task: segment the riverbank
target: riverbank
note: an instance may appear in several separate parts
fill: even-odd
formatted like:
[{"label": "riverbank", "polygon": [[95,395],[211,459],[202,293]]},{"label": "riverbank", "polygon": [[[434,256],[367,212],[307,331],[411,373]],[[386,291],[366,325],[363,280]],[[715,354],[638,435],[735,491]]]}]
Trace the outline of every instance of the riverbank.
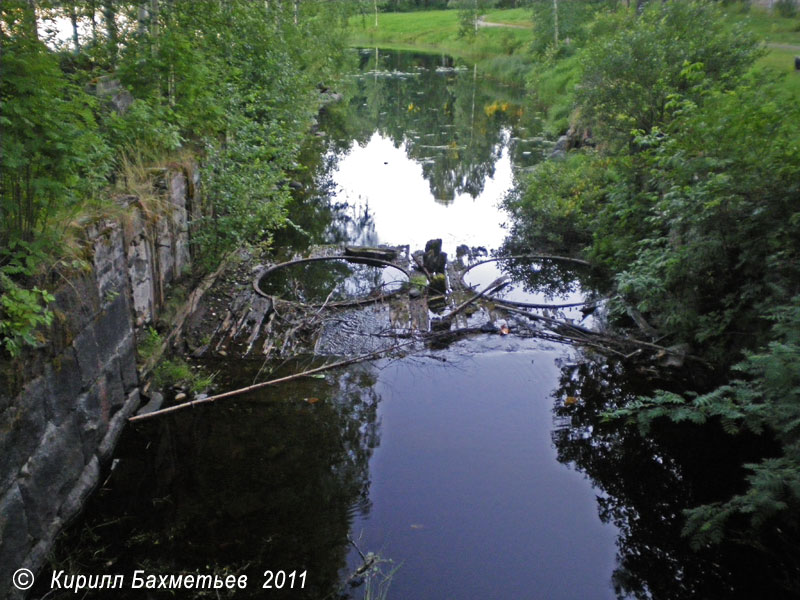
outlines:
[{"label": "riverbank", "polygon": [[358,15],[350,18],[350,45],[357,47],[376,47],[389,50],[405,50],[427,53],[440,53],[464,59],[477,64],[479,69],[490,72],[495,77],[506,82],[521,85],[531,65],[532,57],[529,51],[532,27],[529,9],[488,10],[481,18],[475,35],[460,35],[459,10],[422,11],[405,13],[378,13],[376,28],[374,14]]},{"label": "riverbank", "polygon": [[[479,69],[488,71],[504,82],[522,85],[537,61],[531,51],[534,33],[531,11],[527,8],[487,10],[479,21],[477,33],[467,36],[460,35],[459,11],[443,10],[397,13],[378,13],[377,18],[372,13],[350,17],[350,46],[446,54],[476,63]],[[800,55],[800,26],[796,18],[785,17],[758,7],[743,4],[731,6],[725,16],[730,27],[741,24],[765,44],[766,51],[753,68],[759,71],[768,70],[781,75],[794,72],[794,56]],[[577,61],[558,60],[539,80],[549,82],[536,92],[541,96],[541,106],[553,131],[566,128],[572,104],[571,91],[576,82]],[[800,94],[800,76],[782,79],[782,85],[791,93]]]},{"label": "riverbank", "polygon": [[[737,5],[722,6],[709,2],[649,3],[640,15],[625,10],[601,14],[574,31],[572,44],[539,65],[530,85],[536,102],[548,111],[550,98],[570,112],[548,113],[581,134],[573,150],[538,167],[505,202],[513,221],[510,250],[547,247],[550,251],[576,252],[604,269],[615,281],[611,312],[618,326],[639,326],[642,335],[695,355],[707,368],[696,376],[683,369],[686,380],[643,391],[638,400],[605,410],[648,431],[656,421],[691,422],[702,427],[697,434],[711,440],[722,427],[744,449],[748,434],[773,436],[780,448],[741,462],[741,486],[696,500],[697,506],[685,512],[684,532],[697,547],[740,536],[774,549],[799,535],[792,516],[800,505],[798,432],[786,424],[799,414],[797,375],[800,364],[800,298],[797,293],[800,222],[797,181],[800,168],[797,91],[800,82],[791,53],[798,27],[796,20]],[[566,69],[561,91],[553,75],[557,69]],[[797,556],[784,571],[797,573]]]}]

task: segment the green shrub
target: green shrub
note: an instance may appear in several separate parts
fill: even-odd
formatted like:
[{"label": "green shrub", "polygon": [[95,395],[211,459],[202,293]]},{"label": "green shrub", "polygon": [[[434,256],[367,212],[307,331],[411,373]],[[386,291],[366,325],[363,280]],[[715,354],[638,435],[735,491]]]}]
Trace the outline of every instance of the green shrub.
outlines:
[{"label": "green shrub", "polygon": [[55,298],[49,293],[36,287],[28,289],[17,284],[0,269],[0,342],[11,357],[17,357],[25,346],[35,346],[44,341],[43,333],[40,328],[44,326],[48,326],[52,323],[53,313],[47,307],[48,303],[52,302]]},{"label": "green shrub", "polygon": [[[648,132],[654,127],[664,125],[671,117],[668,107],[671,97],[677,95],[699,102],[708,87],[728,89],[734,87],[761,52],[756,40],[741,27],[728,27],[720,10],[711,4],[692,0],[684,2],[648,3],[642,15],[622,11],[601,18],[592,26],[593,31],[611,33],[597,37],[582,51],[583,73],[577,100],[582,120],[597,134],[609,141],[630,142],[632,129]],[[687,65],[697,66],[702,72],[700,79],[687,77]]]},{"label": "green shrub", "polygon": [[777,11],[779,15],[785,18],[792,18],[798,15],[798,8],[795,0],[778,0],[773,4],[773,9]]},{"label": "green shrub", "polygon": [[140,361],[146,362],[158,352],[163,342],[163,338],[156,329],[152,327],[148,327],[140,336],[137,345],[137,350]]},{"label": "green shrub", "polygon": [[208,374],[192,368],[187,362],[180,358],[174,358],[160,362],[154,371],[153,378],[154,384],[159,388],[166,388],[172,386],[181,386],[196,393],[208,389],[211,385],[214,378],[214,374]]}]

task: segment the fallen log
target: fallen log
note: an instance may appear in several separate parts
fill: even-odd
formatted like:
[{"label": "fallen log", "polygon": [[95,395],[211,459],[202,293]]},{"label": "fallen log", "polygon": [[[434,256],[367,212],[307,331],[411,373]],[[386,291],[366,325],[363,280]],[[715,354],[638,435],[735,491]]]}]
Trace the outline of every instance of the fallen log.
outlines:
[{"label": "fallen log", "polygon": [[509,277],[504,275],[492,282],[483,290],[459,305],[442,319],[450,320],[455,316],[461,312],[468,306],[482,297],[503,287],[509,283]]},{"label": "fallen log", "polygon": [[390,347],[318,367],[280,378],[263,382],[215,395],[179,404],[159,410],[129,418],[130,423],[155,417],[215,401],[240,395],[266,387],[337,368],[381,357],[383,355],[417,342],[414,340],[410,340]]}]

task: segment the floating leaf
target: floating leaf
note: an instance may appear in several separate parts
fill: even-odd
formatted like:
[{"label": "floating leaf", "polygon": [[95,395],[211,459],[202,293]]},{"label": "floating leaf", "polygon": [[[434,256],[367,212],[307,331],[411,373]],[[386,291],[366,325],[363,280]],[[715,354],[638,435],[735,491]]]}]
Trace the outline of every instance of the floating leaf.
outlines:
[{"label": "floating leaf", "polygon": [[308,397],[304,399],[305,401],[306,402],[310,404],[314,404],[319,402],[319,398],[315,397]]},{"label": "floating leaf", "polygon": [[566,406],[570,406],[576,404],[578,400],[577,397],[573,396],[569,396],[565,399],[564,403]]},{"label": "floating leaf", "polygon": [[426,527],[422,524],[416,523],[410,525],[410,528],[414,530],[421,530],[425,528]]}]

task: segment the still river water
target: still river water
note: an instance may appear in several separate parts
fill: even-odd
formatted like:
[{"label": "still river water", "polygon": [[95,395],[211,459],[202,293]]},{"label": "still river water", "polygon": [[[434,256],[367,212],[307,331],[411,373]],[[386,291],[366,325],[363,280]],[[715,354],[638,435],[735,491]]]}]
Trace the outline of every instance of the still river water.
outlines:
[{"label": "still river water", "polygon": [[[115,469],[82,517],[60,540],[55,564],[72,572],[179,572],[248,573],[251,585],[235,597],[292,598],[359,598],[365,595],[365,578],[347,579],[362,562],[357,550],[381,556],[380,573],[392,575],[388,599],[600,599],[638,595],[668,598],[745,596],[753,578],[738,567],[747,557],[725,549],[694,555],[680,536],[680,510],[731,489],[725,442],[712,438],[705,446],[689,445],[686,429],[663,432],[658,439],[643,439],[633,428],[603,422],[598,416],[638,390],[636,379],[611,363],[587,361],[577,350],[533,340],[486,334],[422,356],[358,366],[128,428],[115,457]],[[459,243],[492,251],[504,245],[506,216],[497,204],[520,173],[547,155],[549,144],[537,135],[537,118],[525,105],[521,94],[447,58],[364,50],[345,101],[323,111],[320,130],[305,149],[304,189],[296,195],[290,218],[305,231],[288,231],[277,241],[294,250],[310,243],[407,244],[418,250],[431,238],[441,238],[452,258]],[[580,274],[557,268],[526,281],[530,267],[517,265],[515,292],[527,299],[565,301],[580,297]],[[209,364],[221,389],[251,383],[260,363]],[[305,572],[304,589],[262,590],[263,571]],[[474,283],[494,279],[498,267],[492,265]],[[369,579],[374,598],[382,578]],[[716,461],[713,472],[696,463]]]}]

